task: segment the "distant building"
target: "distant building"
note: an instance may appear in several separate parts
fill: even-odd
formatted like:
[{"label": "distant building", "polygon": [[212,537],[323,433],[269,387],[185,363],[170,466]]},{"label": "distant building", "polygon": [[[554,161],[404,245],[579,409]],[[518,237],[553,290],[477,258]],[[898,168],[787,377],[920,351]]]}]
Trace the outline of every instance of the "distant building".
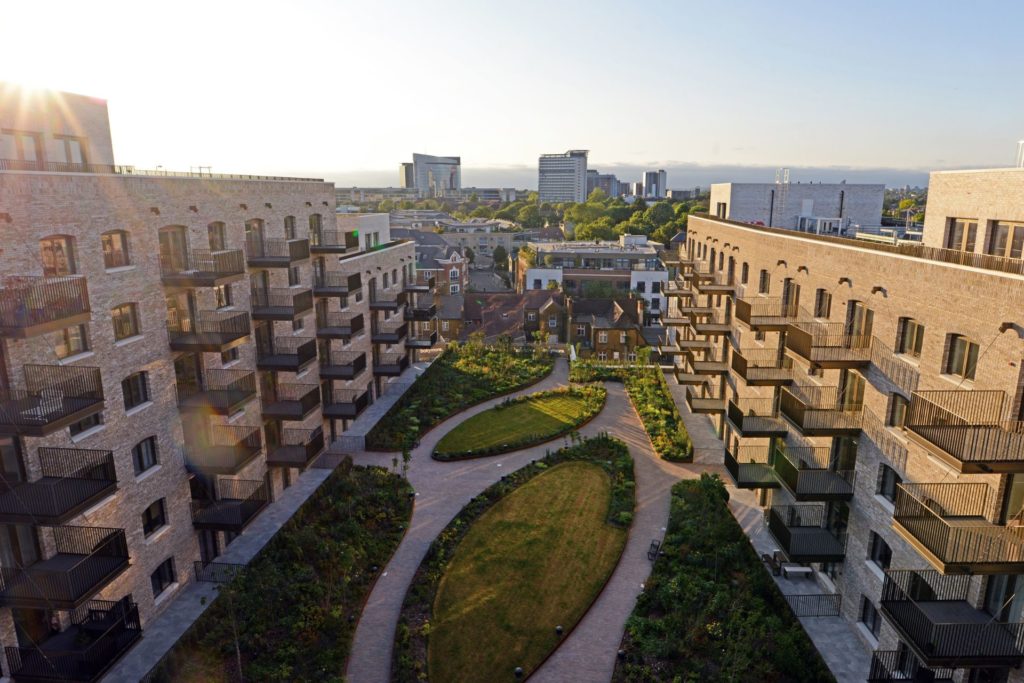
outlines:
[{"label": "distant building", "polygon": [[617,197],[621,195],[620,183],[614,174],[601,174],[598,170],[587,170],[587,197],[595,189],[600,189],[609,197]]},{"label": "distant building", "polygon": [[666,197],[667,172],[662,170],[644,172],[642,178],[642,196],[646,198],[652,198],[661,199]]},{"label": "distant building", "polygon": [[644,313],[644,306],[641,299],[632,297],[617,299],[594,299],[567,297],[568,329],[568,342],[576,345],[581,357],[593,357],[600,361],[637,361],[637,349],[647,345],[641,323]]},{"label": "distant building", "polygon": [[421,196],[430,197],[442,197],[451,192],[461,190],[461,158],[456,156],[434,156],[417,153],[413,155],[413,186]]},{"label": "distant building", "polygon": [[414,164],[409,162],[404,162],[400,164],[400,182],[399,184],[401,188],[408,188],[415,189],[415,185]]},{"label": "distant building", "polygon": [[880,225],[884,194],[884,184],[810,183],[719,183],[711,185],[709,213],[716,217],[741,222],[812,233],[837,235],[852,234],[851,225],[874,226]]},{"label": "distant building", "polygon": [[335,188],[336,205],[361,204],[386,200],[399,201],[405,200],[412,201],[419,199],[419,194],[414,188],[370,187],[352,187],[350,188]]},{"label": "distant building", "polygon": [[538,172],[538,194],[541,202],[582,202],[586,201],[587,183],[587,150],[571,150],[561,154],[544,154],[539,157]]},{"label": "distant building", "polygon": [[698,199],[700,195],[700,187],[689,190],[671,190],[673,189],[666,190],[666,197],[673,200],[679,200],[686,201]]}]

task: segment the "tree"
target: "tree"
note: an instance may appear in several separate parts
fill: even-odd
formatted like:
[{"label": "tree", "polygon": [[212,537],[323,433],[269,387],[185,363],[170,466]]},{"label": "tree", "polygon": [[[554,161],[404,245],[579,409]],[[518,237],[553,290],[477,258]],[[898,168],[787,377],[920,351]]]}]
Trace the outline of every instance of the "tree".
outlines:
[{"label": "tree", "polygon": [[899,202],[898,207],[901,212],[905,212],[913,209],[916,205],[916,201],[912,198],[905,198]]},{"label": "tree", "polygon": [[493,249],[492,256],[495,268],[501,270],[508,270],[508,254],[505,248],[502,245],[498,245]]},{"label": "tree", "polygon": [[377,210],[380,212],[391,212],[394,207],[394,202],[389,199],[385,199],[378,204]]},{"label": "tree", "polygon": [[663,202],[657,202],[646,210],[644,214],[645,219],[656,227],[660,227],[670,222],[676,216],[670,204]]},{"label": "tree", "polygon": [[615,289],[612,283],[607,281],[590,281],[584,283],[582,289],[582,296],[585,298],[615,298]]},{"label": "tree", "polygon": [[546,289],[549,290],[557,290],[559,286],[556,280],[550,280],[547,282]]},{"label": "tree", "polygon": [[471,217],[492,218],[494,214],[493,210],[485,206],[481,206],[474,209],[469,215]]},{"label": "tree", "polygon": [[475,203],[479,201],[478,193],[474,192],[470,195],[469,200],[470,202]]},{"label": "tree", "polygon": [[592,221],[575,225],[575,239],[580,240],[593,240],[602,239],[609,240],[614,239],[616,235],[614,222],[609,216],[604,216]]},{"label": "tree", "polygon": [[539,193],[535,191],[531,191],[533,192],[528,192],[526,201],[530,204],[537,204],[539,200]]},{"label": "tree", "polygon": [[464,248],[464,256],[470,264],[474,263],[475,259],[475,252],[468,246]]},{"label": "tree", "polygon": [[599,188],[595,188],[591,192],[587,198],[587,203],[603,203],[607,200],[608,196],[603,189]]},{"label": "tree", "polygon": [[531,229],[539,229],[543,224],[538,207],[534,205],[527,205],[520,209],[517,215],[517,220],[522,224],[524,228]]}]

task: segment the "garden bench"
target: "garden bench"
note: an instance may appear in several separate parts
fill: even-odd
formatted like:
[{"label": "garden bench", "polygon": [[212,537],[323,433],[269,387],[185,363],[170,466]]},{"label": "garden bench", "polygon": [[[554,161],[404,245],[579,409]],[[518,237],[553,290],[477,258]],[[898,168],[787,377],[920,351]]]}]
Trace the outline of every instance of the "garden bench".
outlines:
[{"label": "garden bench", "polygon": [[661,543],[661,541],[657,539],[653,539],[651,543],[647,555],[649,560],[653,562],[658,557]]},{"label": "garden bench", "polygon": [[813,570],[811,567],[800,565],[787,563],[782,565],[782,572],[784,577],[788,579],[795,576],[798,577],[811,578],[813,575]]}]

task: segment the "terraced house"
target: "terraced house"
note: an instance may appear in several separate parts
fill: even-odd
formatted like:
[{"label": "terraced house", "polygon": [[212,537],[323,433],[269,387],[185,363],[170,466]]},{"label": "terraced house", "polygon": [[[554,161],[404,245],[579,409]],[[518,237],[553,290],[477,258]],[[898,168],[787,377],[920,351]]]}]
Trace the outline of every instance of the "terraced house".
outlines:
[{"label": "terraced house", "polygon": [[872,653],[870,680],[1024,681],[1024,429],[1024,223],[1024,169],[932,173],[923,244],[883,245],[836,237],[809,235],[704,216],[691,216],[686,242],[668,263],[676,275],[665,290],[670,302],[665,320],[675,332],[660,351],[674,356],[677,382],[686,385],[686,401],[694,412],[709,414],[725,444],[725,465],[738,487],[759,490],[766,523],[784,560],[812,568],[823,593],[841,595],[840,612]]},{"label": "terraced house", "polygon": [[0,548],[0,639],[5,647],[2,672],[18,681],[96,679],[139,638],[148,623],[192,580],[195,563],[208,563],[236,538],[408,363],[409,348],[424,341],[409,329],[431,310],[414,306],[416,297],[430,288],[415,283],[412,245],[389,240],[386,217],[335,221],[335,188],[322,180],[145,171],[115,164],[105,101],[75,95],[24,91],[0,84]]}]

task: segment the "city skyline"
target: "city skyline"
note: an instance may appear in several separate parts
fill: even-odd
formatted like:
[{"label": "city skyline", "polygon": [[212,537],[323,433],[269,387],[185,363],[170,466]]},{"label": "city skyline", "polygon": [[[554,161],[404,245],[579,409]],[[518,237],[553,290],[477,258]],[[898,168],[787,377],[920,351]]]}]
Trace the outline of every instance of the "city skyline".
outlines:
[{"label": "city skyline", "polygon": [[[667,168],[672,188],[698,185],[673,167],[705,172],[703,184],[728,179],[715,168],[753,169],[751,180],[771,180],[774,167],[809,168],[805,181],[841,179],[816,175],[835,166],[866,181],[905,184],[933,169],[1010,166],[1023,128],[1014,118],[1023,96],[1000,87],[1001,106],[983,106],[1001,84],[1014,78],[1011,30],[1023,11],[1015,6],[983,6],[963,17],[949,4],[866,5],[860,13],[806,4],[767,9],[745,1],[729,5],[653,3],[636,22],[623,22],[620,8],[611,4],[544,6],[528,3],[513,13],[456,1],[444,16],[407,2],[372,8],[343,3],[304,2],[285,15],[228,3],[145,17],[126,4],[108,3],[109,12],[93,13],[72,4],[57,2],[9,9],[11,25],[48,25],[48,51],[34,50],[31,31],[13,36],[0,47],[8,80],[108,99],[118,160],[141,167],[237,169],[315,175],[346,185],[373,185],[384,171],[393,186],[395,165],[417,150],[462,154],[468,185],[536,186],[529,176],[540,153],[575,148],[593,149],[590,166],[634,179],[614,167]],[[119,60],[115,70],[101,51],[73,49],[84,34],[95,44],[117,44],[126,52],[163,43],[202,47],[146,51],[145,59]],[[407,78],[418,36],[431,35],[432,63],[444,64],[439,78]],[[571,24],[614,51],[569,49],[561,34]],[[390,101],[437,102],[413,115]],[[656,61],[632,58],[658,44]],[[288,45],[301,46],[302,60],[290,58]],[[928,41],[905,40],[907,32],[930,36]],[[69,19],[58,23],[45,21],[53,12]],[[833,36],[839,25],[853,41]],[[495,92],[495,106],[478,111]],[[766,37],[764,25],[781,26]],[[246,68],[233,68],[243,54]]]}]

